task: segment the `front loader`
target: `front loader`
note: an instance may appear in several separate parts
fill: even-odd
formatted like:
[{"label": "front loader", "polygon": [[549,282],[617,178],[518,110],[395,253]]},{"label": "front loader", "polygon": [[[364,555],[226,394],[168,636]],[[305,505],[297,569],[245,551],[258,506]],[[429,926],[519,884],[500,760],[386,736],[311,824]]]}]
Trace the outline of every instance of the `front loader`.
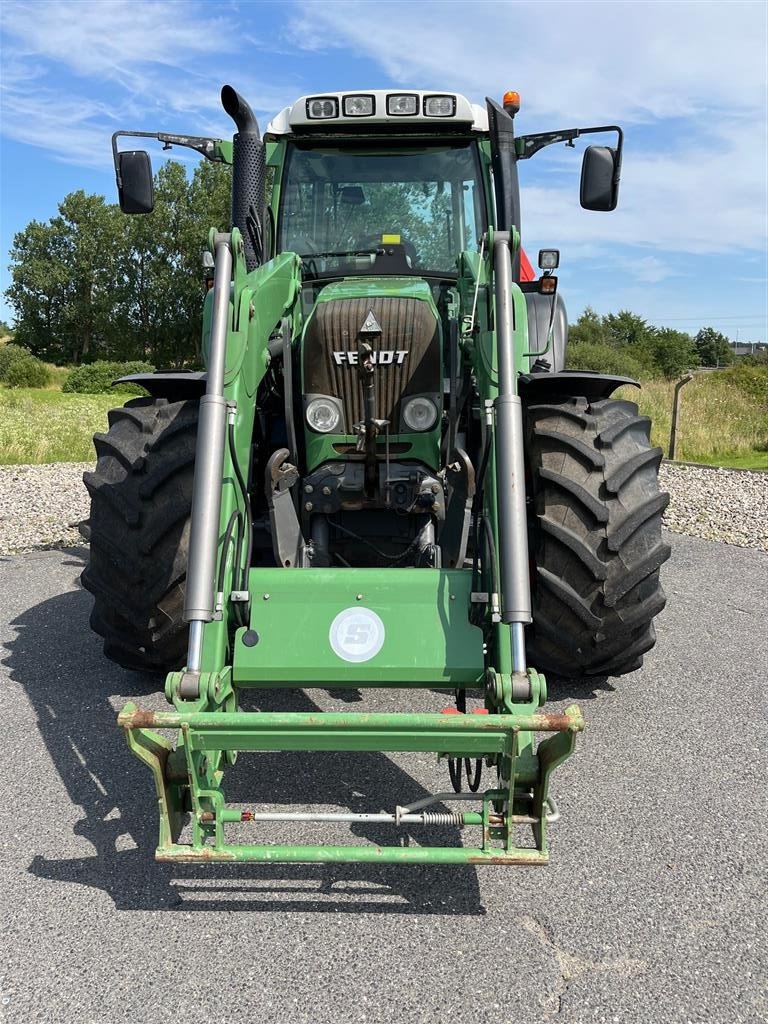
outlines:
[{"label": "front loader", "polygon": [[[623,133],[615,125],[515,136],[516,93],[480,108],[458,94],[378,90],[303,97],[272,120],[263,139],[247,102],[225,85],[221,102],[238,129],[232,141],[156,133],[117,133],[113,141],[119,199],[125,213],[148,214],[154,208],[149,155],[117,146],[120,136],[141,136],[188,147],[232,167],[232,226],[226,233],[211,229],[204,261],[209,276],[202,331],[204,372],[166,371],[132,377],[149,393],[110,413],[108,433],[95,435],[98,463],[84,478],[91,495],[91,551],[83,582],[96,598],[90,624],[104,638],[105,655],[126,668],[166,672],[166,713],[126,705],[118,717],[130,748],[153,772],[160,818],[159,861],[312,861],[542,864],[548,860],[547,830],[556,813],[550,775],[570,754],[584,721],[577,707],[549,714],[543,670],[576,678],[616,675],[635,670],[654,641],[653,618],[665,604],[658,569],[669,553],[659,531],[666,498],[657,485],[660,450],[649,447],[649,423],[632,403],[609,398],[627,379],[564,370],[567,321],[555,274],[559,253],[543,249],[538,280],[522,280],[518,165],[545,146],[596,133],[610,133],[615,146],[590,145],[583,154],[581,206],[607,212],[617,204]],[[278,751],[432,752],[446,765],[451,784],[416,802],[320,813],[274,809],[268,777],[246,809],[226,803],[223,778],[238,754]],[[242,711],[237,705],[243,689],[378,688],[407,689],[408,712]],[[267,842],[274,829],[305,822],[392,827],[392,844],[308,845]],[[456,703],[440,714],[419,709],[419,689],[448,690]],[[430,829],[466,828],[466,846],[430,845]],[[484,706],[468,710],[467,692],[481,692]]]}]

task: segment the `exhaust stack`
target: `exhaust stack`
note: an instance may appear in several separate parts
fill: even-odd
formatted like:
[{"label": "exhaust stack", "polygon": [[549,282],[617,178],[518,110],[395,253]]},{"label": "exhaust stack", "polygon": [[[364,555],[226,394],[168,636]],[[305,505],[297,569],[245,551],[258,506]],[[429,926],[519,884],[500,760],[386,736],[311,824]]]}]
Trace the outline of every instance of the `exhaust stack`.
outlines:
[{"label": "exhaust stack", "polygon": [[264,227],[266,170],[264,145],[261,140],[258,124],[250,107],[243,97],[228,84],[221,89],[221,100],[224,110],[234,121],[238,130],[233,139],[232,224],[239,229],[243,238],[247,270],[252,271],[264,261]]}]

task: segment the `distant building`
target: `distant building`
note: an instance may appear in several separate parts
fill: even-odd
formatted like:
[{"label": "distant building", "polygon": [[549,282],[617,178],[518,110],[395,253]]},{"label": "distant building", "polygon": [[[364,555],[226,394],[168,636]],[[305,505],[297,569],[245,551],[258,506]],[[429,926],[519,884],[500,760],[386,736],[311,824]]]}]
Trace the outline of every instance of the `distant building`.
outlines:
[{"label": "distant building", "polygon": [[734,355],[738,357],[753,354],[768,349],[768,343],[764,342],[741,342],[737,343],[730,343]]}]

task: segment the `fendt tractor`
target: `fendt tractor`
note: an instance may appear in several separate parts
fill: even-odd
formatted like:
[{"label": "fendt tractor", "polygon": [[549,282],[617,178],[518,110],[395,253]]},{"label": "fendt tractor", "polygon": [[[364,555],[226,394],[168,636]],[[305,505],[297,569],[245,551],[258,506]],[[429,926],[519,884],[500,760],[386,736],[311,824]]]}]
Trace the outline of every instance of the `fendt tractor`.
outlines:
[{"label": "fendt tractor", "polygon": [[[631,402],[610,397],[627,379],[564,369],[568,320],[557,287],[558,249],[540,251],[538,278],[522,252],[518,165],[545,147],[595,133],[616,143],[584,148],[579,200],[586,210],[611,212],[617,204],[623,136],[614,125],[515,136],[516,92],[479,107],[458,94],[409,91],[332,92],[302,97],[272,120],[263,138],[248,103],[227,85],[221,103],[237,127],[232,141],[161,133],[120,132],[112,139],[120,206],[128,214],[150,214],[154,204],[149,154],[118,146],[124,136],[148,137],[232,166],[231,229],[210,231],[202,264],[208,268],[201,341],[204,372],[177,369],[132,376],[149,394],[110,412],[108,432],[95,436],[98,464],[84,479],[91,495],[90,558],[82,583],[96,597],[91,622],[108,658],[129,669],[166,672],[167,712],[126,705],[118,719],[131,749],[153,772],[160,818],[158,860],[542,864],[548,860],[548,827],[558,812],[550,791],[551,774],[571,753],[584,721],[577,707],[547,714],[545,673],[586,679],[633,672],[654,643],[653,619],[665,604],[658,571],[670,552],[661,539],[660,450],[649,445],[649,422]],[[246,809],[224,801],[223,776],[239,752],[304,751],[304,766],[315,752],[436,752],[452,782],[415,801],[393,791],[389,807],[295,810],[304,780],[253,771],[261,786]],[[267,707],[296,707],[291,689],[406,688],[409,711],[366,712],[312,710],[238,710],[241,690],[272,688]],[[292,845],[291,829],[306,836],[307,823],[348,824],[355,838],[349,845]],[[439,712],[410,700],[419,688],[453,693],[456,705]],[[368,825],[391,831],[392,843],[370,842]]]}]

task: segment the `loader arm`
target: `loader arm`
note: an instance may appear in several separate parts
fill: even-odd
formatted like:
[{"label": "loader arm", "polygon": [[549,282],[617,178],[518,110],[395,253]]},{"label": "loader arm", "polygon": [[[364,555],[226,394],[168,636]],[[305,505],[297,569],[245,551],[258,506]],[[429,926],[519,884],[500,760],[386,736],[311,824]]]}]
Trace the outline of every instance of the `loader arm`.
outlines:
[{"label": "loader arm", "polygon": [[[251,521],[246,478],[255,412],[253,396],[276,347],[269,342],[281,325],[299,326],[300,263],[293,254],[284,254],[248,273],[238,230],[225,237],[211,232],[217,275],[203,326],[209,402],[225,426],[203,422],[198,437],[198,464],[221,463],[219,487],[194,490],[187,613],[192,622],[187,668],[168,676],[165,692],[176,711],[151,714],[128,704],[118,718],[132,750],[153,772],[161,820],[156,858],[171,861],[328,861],[416,863],[541,864],[548,861],[547,823],[553,812],[548,789],[551,772],[571,751],[584,722],[575,706],[564,714],[545,714],[545,679],[526,666],[516,632],[531,613],[513,599],[521,568],[508,558],[503,569],[484,559],[478,575],[461,570],[250,568],[243,572],[243,534],[232,525]],[[228,807],[222,786],[225,769],[239,753],[274,750],[429,751],[458,763],[483,760],[498,773],[496,785],[476,794],[436,794],[434,804],[460,800],[459,810],[439,811],[394,807],[388,811],[308,814],[261,812]],[[499,498],[499,472],[524,496],[524,483],[502,457],[513,445],[498,445],[499,397],[514,389],[514,367],[527,345],[521,293],[511,284],[511,259],[516,237],[489,235],[488,251],[496,257],[467,262],[470,280],[492,282],[496,322],[506,320],[501,331],[468,331],[462,341],[478,379],[484,418],[485,468],[480,483],[478,522],[483,521],[491,550],[503,550],[506,509]],[[309,685],[483,688],[485,714],[244,713],[236,709],[238,688]],[[297,846],[231,841],[232,828],[246,824],[257,831],[267,822],[298,820],[434,827],[447,824],[480,831],[474,846]],[[362,663],[341,660],[326,644],[336,622],[356,608],[382,623],[382,652]],[[208,588],[195,587],[195,565],[207,549],[215,556],[202,581]],[[470,617],[485,593],[485,623],[472,625]],[[182,809],[191,809],[191,835],[182,842]],[[516,541],[523,562],[522,587],[527,588],[527,547]],[[169,745],[154,729],[176,730],[176,743]],[[520,826],[531,829],[534,845],[519,841]],[[536,733],[550,734],[536,749]],[[257,805],[269,794],[255,794]],[[476,806],[464,811],[468,797]]]}]

